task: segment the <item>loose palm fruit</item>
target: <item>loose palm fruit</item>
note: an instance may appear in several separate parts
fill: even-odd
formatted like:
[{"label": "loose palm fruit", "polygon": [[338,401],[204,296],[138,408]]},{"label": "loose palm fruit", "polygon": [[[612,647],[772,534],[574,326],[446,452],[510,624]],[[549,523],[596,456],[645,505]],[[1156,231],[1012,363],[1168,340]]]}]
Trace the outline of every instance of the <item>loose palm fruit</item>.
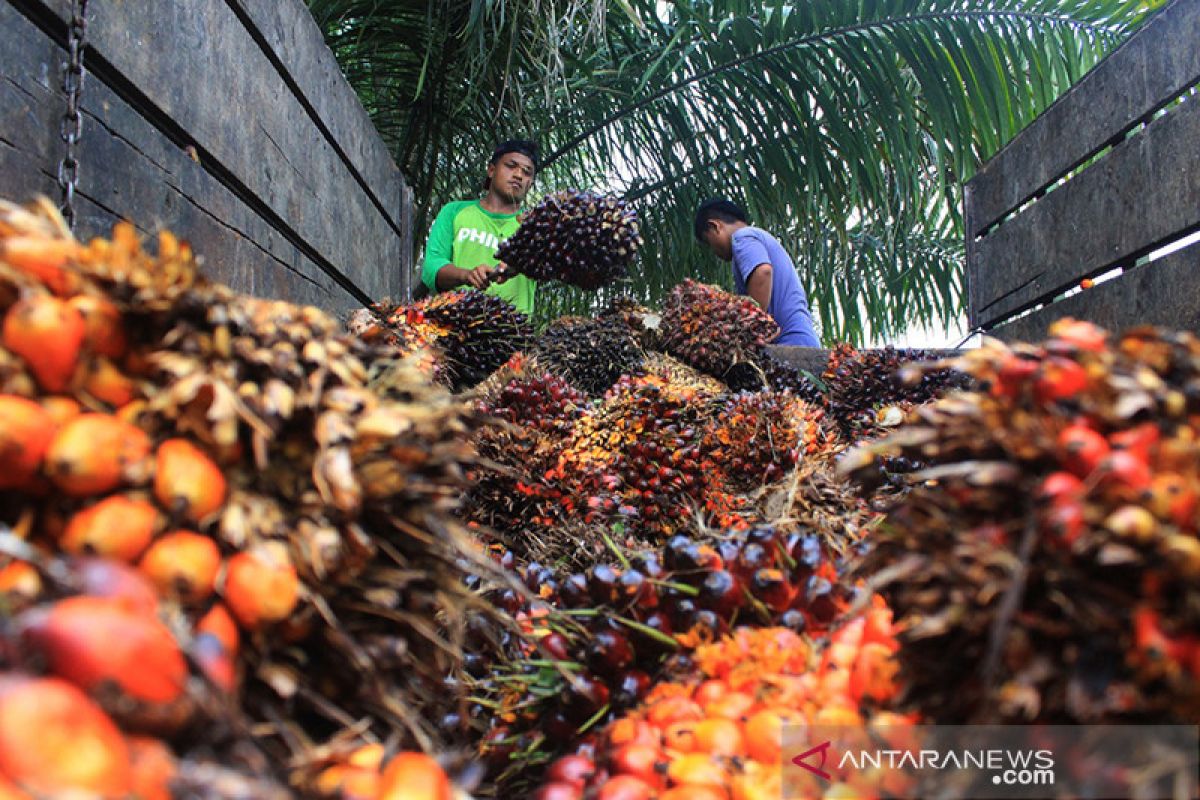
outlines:
[{"label": "loose palm fruit", "polygon": [[379,800],[451,800],[453,796],[453,788],[447,775],[434,759],[422,753],[410,752],[403,752],[398,754],[389,761],[381,778],[378,796]]},{"label": "loose palm fruit", "polygon": [[595,772],[595,765],[592,760],[580,755],[566,755],[553,762],[546,772],[545,779],[552,783],[565,783],[578,789],[582,789]]},{"label": "loose palm fruit", "polygon": [[36,598],[42,591],[42,580],[36,569],[27,562],[19,561],[13,561],[0,568],[0,595],[7,595],[3,602],[11,605],[18,598],[28,600]]},{"label": "loose palm fruit", "polygon": [[131,736],[127,741],[131,765],[132,795],[140,800],[171,800],[170,784],[177,771],[176,759],[169,749],[161,740],[143,736]]},{"label": "loose palm fruit", "polygon": [[122,372],[110,361],[104,358],[97,357],[88,362],[83,381],[82,388],[88,395],[105,403],[114,408],[119,408],[133,401],[138,395],[138,388],[136,383]]},{"label": "loose palm fruit", "polygon": [[68,304],[80,313],[85,323],[87,349],[94,353],[113,359],[121,359],[129,347],[121,312],[112,302],[103,297],[86,295],[76,295],[68,300]]},{"label": "loose palm fruit", "polygon": [[0,489],[23,488],[38,473],[54,435],[55,425],[51,414],[38,404],[25,398],[9,395],[0,395]]},{"label": "loose palm fruit", "polygon": [[50,392],[58,393],[66,390],[76,369],[85,334],[85,323],[81,314],[65,302],[49,295],[35,295],[20,300],[11,307],[5,317],[0,342],[11,351],[24,359],[41,387]]},{"label": "loose palm fruit", "polygon": [[618,775],[605,782],[596,795],[596,800],[651,800],[655,793],[654,788],[639,778],[628,775]]},{"label": "loose palm fruit", "polygon": [[225,600],[234,616],[245,629],[254,630],[265,624],[280,622],[289,616],[297,604],[299,596],[299,585],[296,572],[283,547],[272,548],[264,545],[253,550],[236,553],[228,562],[223,592]]},{"label": "loose palm fruit", "polygon": [[74,582],[82,595],[117,600],[133,612],[151,616],[157,613],[159,597],[154,587],[144,575],[125,563],[108,558],[94,557],[73,558],[69,563],[69,569]]},{"label": "loose palm fruit", "polygon": [[81,596],[64,599],[52,605],[24,611],[16,620],[23,645],[44,659],[52,671],[89,691],[108,681],[117,684],[128,697],[153,703],[169,703],[182,695],[187,676],[186,662],[169,630],[158,619],[132,610],[120,600]]},{"label": "loose palm fruit", "polygon": [[227,486],[225,478],[219,467],[199,448],[183,438],[164,441],[157,450],[155,476],[155,493],[160,502],[167,508],[186,515],[191,520],[200,521],[219,510],[224,503]]},{"label": "loose palm fruit", "polygon": [[123,495],[113,495],[77,513],[71,518],[61,539],[62,549],[71,554],[91,554],[113,558],[126,562],[133,562],[149,545],[158,526],[159,514],[157,507],[147,501]]},{"label": "loose palm fruit", "polygon": [[140,570],[149,577],[164,595],[175,595],[189,602],[197,603],[204,600],[213,592],[221,561],[219,549],[211,538],[194,532],[181,530],[167,533],[155,540],[143,556],[140,563]]},{"label": "loose palm fruit", "polygon": [[40,405],[48,412],[54,423],[55,429],[60,428],[80,414],[81,410],[80,404],[71,397],[58,396],[39,398]]},{"label": "loose palm fruit", "polygon": [[39,235],[12,235],[0,242],[0,260],[35,280],[60,296],[72,292],[79,282],[78,274],[66,268],[68,261],[78,257],[81,249],[80,244],[72,239],[54,239]]},{"label": "loose palm fruit", "polygon": [[0,676],[0,773],[37,796],[60,796],[71,792],[108,798],[126,797],[131,789],[131,770],[127,745],[116,725],[97,705],[73,685],[57,678],[37,678],[9,673]]},{"label": "loose palm fruit", "polygon": [[105,414],[88,413],[81,415],[67,423],[53,438],[46,456],[45,471],[52,481],[69,495],[83,497],[105,493],[117,488],[126,480],[133,468],[143,463],[150,453],[151,445],[149,438],[141,429]]},{"label": "loose palm fruit", "polygon": [[230,693],[235,689],[237,681],[236,659],[238,651],[239,636],[236,624],[224,605],[217,603],[200,620],[196,626],[191,655],[207,678],[223,690]]}]

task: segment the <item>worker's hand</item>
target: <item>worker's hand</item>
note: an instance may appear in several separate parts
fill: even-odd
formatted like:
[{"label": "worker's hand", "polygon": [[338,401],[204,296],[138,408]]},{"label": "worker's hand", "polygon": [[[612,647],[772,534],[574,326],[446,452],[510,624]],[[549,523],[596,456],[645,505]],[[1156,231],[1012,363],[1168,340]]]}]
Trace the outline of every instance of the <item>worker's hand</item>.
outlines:
[{"label": "worker's hand", "polygon": [[495,268],[489,265],[481,264],[471,270],[467,273],[466,280],[467,284],[474,288],[482,290],[487,288],[491,281]]},{"label": "worker's hand", "polygon": [[499,284],[505,282],[513,277],[515,273],[511,272],[506,264],[502,261],[497,263],[496,267],[493,271],[491,278],[492,282]]}]

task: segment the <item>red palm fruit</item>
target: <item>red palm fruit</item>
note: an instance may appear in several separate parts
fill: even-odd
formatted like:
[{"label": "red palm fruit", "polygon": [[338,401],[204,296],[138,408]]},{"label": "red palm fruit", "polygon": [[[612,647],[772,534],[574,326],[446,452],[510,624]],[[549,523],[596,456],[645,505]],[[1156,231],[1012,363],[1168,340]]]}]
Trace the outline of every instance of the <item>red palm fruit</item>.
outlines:
[{"label": "red palm fruit", "polygon": [[137,397],[139,392],[137,384],[122,372],[110,361],[104,358],[97,357],[88,361],[84,374],[82,388],[90,396],[105,403],[114,408],[119,408],[131,402]]},{"label": "red palm fruit", "polygon": [[614,747],[631,743],[658,745],[661,737],[656,728],[645,720],[628,717],[624,717],[611,724],[606,733],[608,743]]},{"label": "red palm fruit", "polygon": [[23,791],[2,774],[0,774],[0,800],[36,800],[31,796]]},{"label": "red palm fruit", "polygon": [[557,782],[544,784],[534,795],[534,800],[582,800],[583,794],[581,788],[569,783]]},{"label": "red palm fruit", "polygon": [[54,239],[41,236],[27,236],[19,235],[7,237],[0,242],[0,260],[24,274],[33,278],[59,296],[72,293],[80,283],[79,275],[67,266],[69,261],[78,257],[81,247],[78,242],[68,239]]},{"label": "red palm fruit", "polygon": [[850,675],[849,688],[851,697],[858,701],[866,698],[878,702],[882,702],[894,696],[897,690],[895,679],[899,666],[889,646],[877,642],[865,643],[861,648]]},{"label": "red palm fruit", "polygon": [[74,398],[62,396],[51,396],[39,398],[39,403],[47,412],[53,420],[55,429],[60,428],[81,413],[81,406]]},{"label": "red palm fruit", "polygon": [[1059,458],[1065,468],[1078,477],[1085,478],[1093,472],[1110,452],[1109,442],[1098,432],[1084,424],[1073,424],[1060,431],[1057,442]]},{"label": "red palm fruit", "polygon": [[23,488],[38,474],[55,433],[55,425],[52,415],[38,404],[28,399],[11,395],[0,395],[0,490],[6,489]]},{"label": "red palm fruit", "polygon": [[637,777],[656,789],[662,788],[666,764],[663,752],[656,747],[638,744],[628,744],[615,749],[609,756],[609,769],[615,775],[631,775]]},{"label": "red palm fruit", "polygon": [[1016,397],[1020,390],[1037,371],[1040,362],[1032,358],[1028,358],[1016,353],[1010,353],[1004,357],[998,370],[997,379],[991,390],[993,395],[1003,397]]},{"label": "red palm fruit", "polygon": [[116,600],[122,603],[131,611],[152,616],[158,612],[159,598],[154,587],[144,575],[125,563],[106,558],[94,557],[73,558],[69,563],[70,572],[81,594]]},{"label": "red palm fruit", "polygon": [[551,658],[558,660],[570,660],[570,645],[566,638],[561,634],[556,632],[552,632],[543,637],[540,641],[540,644]]},{"label": "red palm fruit", "polygon": [[124,798],[132,789],[130,761],[127,744],[113,721],[90,699],[74,686],[58,678],[38,678],[12,673],[0,675],[0,773],[38,797],[62,796],[71,792],[104,798]]},{"label": "red palm fruit", "polygon": [[247,630],[256,630],[264,625],[279,622],[287,618],[295,608],[299,599],[299,581],[294,567],[291,563],[285,548],[268,543],[251,550],[237,553],[228,560],[223,590],[224,599],[238,622]]},{"label": "red palm fruit", "polygon": [[127,741],[131,765],[131,794],[139,800],[171,800],[172,796],[170,784],[175,777],[177,770],[176,759],[168,747],[159,739],[143,736],[130,736]]},{"label": "red palm fruit", "polygon": [[636,669],[627,669],[619,673],[616,677],[615,690],[612,697],[616,702],[627,705],[631,705],[641,699],[651,687],[652,680],[646,672]]},{"label": "red palm fruit", "polygon": [[453,800],[453,788],[451,782],[445,772],[435,760],[425,754],[413,752],[401,752],[390,760],[381,777],[378,800]]},{"label": "red palm fruit", "polygon": [[1079,478],[1068,472],[1059,471],[1050,474],[1040,484],[1035,495],[1039,501],[1052,501],[1062,497],[1070,497],[1079,496],[1083,489],[1083,483]]},{"label": "red palm fruit", "polygon": [[370,768],[348,764],[336,764],[323,770],[317,778],[315,788],[324,797],[335,797],[339,800],[375,800],[379,795],[381,776],[378,768]]},{"label": "red palm fruit", "polygon": [[1150,468],[1146,461],[1132,451],[1126,450],[1114,450],[1102,461],[1099,468],[1103,476],[1103,485],[1126,493],[1140,493],[1149,487],[1153,476]]},{"label": "red palm fruit", "polygon": [[568,717],[576,721],[583,721],[594,715],[609,702],[611,692],[608,686],[591,674],[581,674],[573,677],[570,682],[569,687],[564,694],[564,711]]},{"label": "red palm fruit", "polygon": [[197,446],[184,439],[171,439],[162,443],[157,450],[154,487],[156,496],[165,507],[194,521],[200,521],[219,510],[224,503],[227,487],[226,479],[217,464]]},{"label": "red palm fruit", "polygon": [[118,360],[124,356],[128,348],[128,340],[122,315],[117,306],[103,296],[77,295],[67,301],[83,318],[85,325],[87,349],[96,354]]},{"label": "red palm fruit", "polygon": [[[729,800],[729,794],[723,789],[707,786],[690,785],[674,787],[657,795],[656,800]],[[776,797],[780,796],[776,792]]]},{"label": "red palm fruit", "polygon": [[46,455],[45,472],[56,485],[70,496],[83,497],[106,493],[119,487],[130,475],[130,471],[144,462],[149,455],[151,447],[149,437],[140,429],[106,414],[87,413],[74,418],[54,435]]},{"label": "red palm fruit", "polygon": [[152,543],[141,559],[139,567],[153,582],[163,595],[175,595],[188,602],[197,603],[206,599],[212,594],[221,564],[220,552],[215,542],[209,537],[191,531],[179,530],[166,533]]},{"label": "red palm fruit", "polygon": [[[1050,338],[1046,345],[1048,349],[1061,349],[1067,352],[1074,350],[1090,352],[1104,352],[1107,348],[1108,334],[1101,328],[1091,323],[1070,318],[1064,318],[1051,325],[1048,332]],[[1093,282],[1085,278],[1080,285],[1088,289]]]},{"label": "red palm fruit", "polygon": [[1109,441],[1113,450],[1128,451],[1144,462],[1150,461],[1161,438],[1161,433],[1157,424],[1148,422],[1126,430],[1116,432],[1109,436]]},{"label": "red palm fruit", "polygon": [[188,674],[185,660],[169,630],[158,619],[132,610],[124,601],[105,598],[78,596],[24,612],[18,617],[17,624],[23,645],[44,659],[51,671],[89,691],[111,681],[131,698],[152,703],[169,703],[181,697]]},{"label": "red palm fruit", "polygon": [[618,631],[608,630],[602,630],[595,633],[592,642],[588,645],[586,657],[588,665],[594,670],[603,674],[612,675],[629,666],[634,660],[634,651],[626,636]]},{"label": "red palm fruit", "polygon": [[129,563],[137,559],[150,543],[158,526],[159,512],[156,506],[144,500],[124,495],[113,495],[72,515],[60,540],[61,547],[70,554],[91,554],[112,558]]},{"label": "red palm fruit", "polygon": [[1046,516],[1046,527],[1051,535],[1069,547],[1073,545],[1083,533],[1086,524],[1084,503],[1080,499],[1073,497],[1065,497],[1055,501]]},{"label": "red palm fruit", "polygon": [[207,634],[212,635],[229,651],[236,654],[239,644],[239,633],[235,622],[228,609],[222,603],[216,603],[199,621],[196,626],[196,635]]},{"label": "red palm fruit", "polygon": [[544,776],[547,783],[563,783],[581,790],[595,773],[595,765],[592,760],[580,755],[568,755],[559,758],[549,766]]},{"label": "red palm fruit", "polygon": [[630,775],[618,775],[605,782],[599,789],[595,796],[595,800],[651,800],[655,794],[654,787],[637,777]]},{"label": "red palm fruit", "polygon": [[35,295],[21,299],[10,308],[5,316],[0,342],[12,352],[22,357],[42,388],[53,393],[65,392],[78,364],[85,333],[85,324],[82,315],[64,301],[49,295]]},{"label": "red palm fruit", "polygon": [[1068,399],[1078,394],[1087,388],[1088,382],[1087,372],[1080,364],[1071,359],[1058,356],[1051,356],[1042,362],[1039,372],[1034,384],[1034,393],[1039,402],[1045,403]]}]

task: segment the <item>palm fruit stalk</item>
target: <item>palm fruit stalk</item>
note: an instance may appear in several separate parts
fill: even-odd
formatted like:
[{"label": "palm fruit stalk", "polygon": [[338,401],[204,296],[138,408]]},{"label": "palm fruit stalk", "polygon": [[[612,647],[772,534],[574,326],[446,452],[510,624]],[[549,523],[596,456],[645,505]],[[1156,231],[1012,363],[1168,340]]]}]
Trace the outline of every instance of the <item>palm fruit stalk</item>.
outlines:
[{"label": "palm fruit stalk", "polygon": [[[817,642],[784,628],[740,628],[696,650],[682,674],[656,684],[640,706],[607,725],[598,735],[549,765],[535,800],[565,800],[633,798],[686,799],[784,797],[784,729],[814,726],[899,731],[915,721],[881,709],[897,692],[894,657],[897,646],[889,611],[879,603],[837,629],[827,640]],[[858,775],[832,767],[832,782],[823,784],[814,777],[800,785],[789,775],[788,794],[816,797],[876,796],[877,786]]]},{"label": "palm fruit stalk", "polygon": [[[46,668],[81,689],[121,726],[229,758],[238,751],[262,752],[256,764],[284,782],[283,768],[309,763],[309,742],[363,719],[360,736],[435,749],[444,734],[431,723],[436,709],[457,699],[444,680],[459,668],[454,636],[464,614],[485,614],[462,578],[485,567],[454,516],[474,456],[468,440],[480,417],[408,362],[336,333],[337,323],[318,310],[245,297],[201,277],[189,247],[164,231],[155,257],[143,251],[131,224],[119,224],[111,238],[76,243],[49,203],[33,208],[0,204],[0,363],[9,364],[0,414],[0,523],[14,531],[0,567],[24,599],[13,627],[21,646],[0,648],[0,668],[27,671]],[[58,568],[56,553],[69,560],[99,556],[102,567]],[[125,590],[143,598],[140,607],[121,597]],[[113,642],[144,642],[136,651]],[[132,653],[146,662],[126,669]]]},{"label": "palm fruit stalk", "polygon": [[629,298],[616,298],[597,316],[601,319],[620,319],[630,330],[641,347],[645,350],[661,350],[661,315]]},{"label": "palm fruit stalk", "polygon": [[523,274],[535,280],[555,280],[588,290],[594,290],[626,276],[628,267],[642,243],[636,212],[623,200],[589,191],[566,190],[547,195],[540,203],[523,216],[518,231],[498,247],[495,257],[507,266],[509,272]]},{"label": "palm fruit stalk", "polygon": [[882,441],[846,454],[842,470],[868,485],[877,481],[880,460],[898,455],[926,462],[911,491],[893,506],[860,570],[887,596],[903,628],[900,662],[911,685],[904,702],[936,721],[1095,722],[1126,720],[1194,720],[1200,711],[1200,600],[1195,579],[1200,575],[1200,454],[1196,415],[1200,408],[1200,339],[1143,327],[1115,339],[1090,324],[1064,319],[1053,326],[1045,343],[1009,347],[992,340],[952,364],[977,380],[977,391],[953,395],[913,411],[907,424]]},{"label": "palm fruit stalk", "polygon": [[559,375],[591,397],[601,397],[621,376],[633,373],[641,366],[643,354],[628,326],[618,319],[589,319],[566,317],[552,322],[533,344],[532,355],[551,372]]},{"label": "palm fruit stalk", "polygon": [[778,336],[779,328],[773,319],[751,299],[733,295],[717,287],[687,279],[673,289],[664,303],[662,312],[663,346],[666,352],[689,365],[720,379],[738,362],[754,360],[760,348]]}]

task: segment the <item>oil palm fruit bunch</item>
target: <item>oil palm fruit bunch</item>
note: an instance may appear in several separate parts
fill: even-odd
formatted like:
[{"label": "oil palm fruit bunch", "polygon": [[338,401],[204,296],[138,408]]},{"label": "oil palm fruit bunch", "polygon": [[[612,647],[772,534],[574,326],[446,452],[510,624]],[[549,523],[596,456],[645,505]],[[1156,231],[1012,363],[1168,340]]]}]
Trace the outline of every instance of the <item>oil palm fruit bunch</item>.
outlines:
[{"label": "oil palm fruit bunch", "polygon": [[822,380],[827,388],[827,405],[830,415],[837,423],[845,437],[851,441],[878,434],[887,426],[895,424],[907,408],[933,399],[952,390],[966,386],[965,376],[950,368],[905,371],[901,368],[908,364],[937,361],[936,354],[921,350],[899,350],[890,346],[880,349],[860,351],[843,342],[832,349]]},{"label": "oil palm fruit bunch", "polygon": [[597,315],[601,319],[620,319],[630,329],[640,346],[645,350],[661,350],[661,315],[629,298],[616,298]]},{"label": "oil palm fruit bunch", "polygon": [[664,303],[662,311],[663,345],[666,352],[688,364],[720,379],[739,361],[752,360],[761,347],[777,337],[780,329],[773,319],[751,299],[733,295],[717,287],[687,279],[673,289]]},{"label": "oil palm fruit bunch", "polygon": [[908,423],[884,440],[845,455],[842,470],[867,484],[875,480],[879,459],[899,455],[926,462],[911,492],[895,504],[861,568],[887,596],[905,629],[900,660],[912,686],[905,700],[935,720],[1042,720],[1193,719],[1200,710],[1200,600],[1195,579],[1200,575],[1200,447],[1197,427],[1200,339],[1143,327],[1115,339],[1088,323],[1062,319],[1041,344],[1007,346],[992,340],[954,362],[977,381],[978,390],[950,396],[915,410]]},{"label": "oil palm fruit bunch", "polygon": [[815,642],[784,628],[740,628],[694,652],[689,673],[655,685],[641,706],[607,725],[597,738],[549,764],[535,800],[625,800],[717,800],[793,796],[832,797],[877,796],[877,786],[854,784],[859,776],[837,772],[830,784],[788,773],[785,794],[785,729],[798,731],[814,725],[895,731],[913,723],[913,719],[875,709],[891,700],[897,690],[893,657],[897,645],[887,607],[875,606],[835,631],[825,642]]},{"label": "oil palm fruit bunch", "polygon": [[[0,521],[39,552],[106,557],[142,572],[170,602],[172,628],[205,643],[196,661],[205,677],[255,719],[294,718],[298,727],[342,725],[347,717],[370,719],[381,737],[397,733],[403,741],[434,741],[417,720],[409,728],[377,710],[399,695],[418,708],[432,669],[439,681],[457,663],[452,648],[439,648],[424,621],[452,617],[456,599],[469,606],[461,562],[472,555],[454,515],[473,456],[468,438],[479,422],[475,411],[429,381],[410,361],[393,361],[363,341],[337,336],[337,322],[316,309],[244,297],[200,277],[189,248],[164,231],[155,257],[143,250],[131,224],[117,225],[111,238],[78,244],[48,202],[31,209],[0,203],[0,362],[8,365],[0,419]],[[366,654],[365,636],[372,625],[403,642],[404,664],[381,670]],[[278,765],[291,759],[290,744],[306,740],[274,727],[261,743]],[[313,668],[313,652],[338,663],[325,673]],[[418,623],[398,626],[397,613]]]},{"label": "oil palm fruit bunch", "polygon": [[792,470],[804,454],[818,452],[823,434],[821,423],[824,413],[789,392],[736,393],[727,397],[704,431],[701,443],[710,483],[717,487],[723,484],[738,490],[746,491],[779,481]]},{"label": "oil palm fruit bunch", "polygon": [[621,519],[629,533],[644,537],[663,536],[686,524],[689,510],[701,496],[705,485],[699,445],[702,425],[712,409],[691,387],[674,385],[655,376],[625,377],[615,384],[602,403],[579,421],[556,465],[546,477],[559,483],[589,523]]},{"label": "oil palm fruit bunch", "polygon": [[764,347],[752,359],[735,363],[721,378],[728,385],[731,391],[760,391],[765,390],[790,391],[807,402],[823,406],[826,398],[820,388],[803,373],[781,360]]},{"label": "oil palm fruit bunch", "polygon": [[642,243],[636,211],[623,200],[589,191],[566,190],[550,194],[523,216],[519,230],[499,246],[495,256],[513,272],[523,274],[535,280],[555,280],[588,290],[594,290],[626,276],[628,267]]},{"label": "oil palm fruit bunch", "polygon": [[371,308],[361,308],[354,311],[346,321],[346,330],[348,334],[372,345],[389,347],[393,350],[389,355],[412,359],[433,381],[449,386],[451,379],[449,365],[436,343],[449,332],[447,328],[430,322],[419,307],[400,305],[386,299],[377,303]]},{"label": "oil palm fruit bunch", "polygon": [[643,354],[628,326],[616,318],[589,319],[565,317],[552,322],[533,345],[532,353],[539,362],[551,371],[561,376],[591,397],[600,397],[622,376],[636,371],[642,363]]},{"label": "oil palm fruit bunch", "polygon": [[495,381],[499,388],[488,391],[478,401],[479,412],[499,422],[480,428],[475,437],[476,447],[483,461],[468,477],[472,484],[463,507],[467,518],[502,534],[514,534],[534,527],[564,523],[560,490],[544,481],[544,472],[555,465],[558,454],[577,421],[587,412],[588,400],[580,391],[560,377],[542,370],[540,364],[522,365],[499,371],[493,378],[507,378],[507,382]]},{"label": "oil palm fruit bunch", "polygon": [[527,349],[532,340],[533,330],[528,318],[504,300],[474,289],[468,289],[436,295],[417,304],[416,311],[433,327],[434,343],[443,353],[448,363],[454,390],[458,391],[475,386],[505,364],[514,353]]}]

